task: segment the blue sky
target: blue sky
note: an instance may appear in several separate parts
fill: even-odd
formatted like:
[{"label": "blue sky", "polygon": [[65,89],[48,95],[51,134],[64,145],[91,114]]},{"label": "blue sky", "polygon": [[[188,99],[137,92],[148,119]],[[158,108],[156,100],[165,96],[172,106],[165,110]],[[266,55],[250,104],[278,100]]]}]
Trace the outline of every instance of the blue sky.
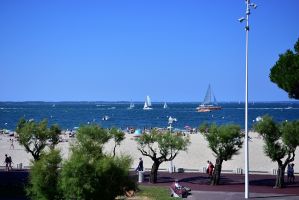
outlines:
[{"label": "blue sky", "polygon": [[[244,101],[245,75],[245,37],[244,24],[240,24],[237,19],[245,15],[245,1],[241,0],[185,0],[152,0],[148,1],[132,0],[99,1],[59,0],[43,1],[35,0],[18,1],[4,0],[0,2],[0,68],[1,72],[0,101],[22,101],[31,100],[54,101],[113,101],[124,100],[143,101],[146,95],[150,95],[153,101],[202,101],[209,83],[211,84],[218,101]],[[250,20],[251,26],[249,38],[249,99],[255,101],[283,101],[288,100],[287,94],[269,80],[269,70],[275,63],[279,55],[287,49],[292,49],[299,36],[299,0],[257,0],[254,2],[260,6],[251,13]]]}]

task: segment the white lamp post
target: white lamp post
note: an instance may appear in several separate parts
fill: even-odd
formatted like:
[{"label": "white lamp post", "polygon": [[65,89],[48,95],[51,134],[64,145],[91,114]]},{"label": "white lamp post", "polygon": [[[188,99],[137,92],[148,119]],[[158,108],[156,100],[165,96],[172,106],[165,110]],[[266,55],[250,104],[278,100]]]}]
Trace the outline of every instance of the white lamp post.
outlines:
[{"label": "white lamp post", "polygon": [[[176,120],[176,118],[173,118],[170,116],[168,120],[169,127],[168,127],[171,134],[172,128],[173,121],[174,123]],[[170,167],[168,168],[170,168],[169,172],[171,173],[174,172],[173,163],[172,159],[170,162]],[[172,152],[171,153],[172,155]]]},{"label": "white lamp post", "polygon": [[246,34],[246,59],[245,86],[245,199],[248,199],[249,197],[249,182],[248,178],[249,172],[249,161],[248,142],[248,42],[249,26],[249,22],[250,8],[253,7],[254,9],[257,8],[257,5],[249,2],[251,1],[249,0],[245,0],[246,4],[246,18],[243,17],[238,20],[241,22],[242,22],[246,20],[246,24],[245,28]]}]

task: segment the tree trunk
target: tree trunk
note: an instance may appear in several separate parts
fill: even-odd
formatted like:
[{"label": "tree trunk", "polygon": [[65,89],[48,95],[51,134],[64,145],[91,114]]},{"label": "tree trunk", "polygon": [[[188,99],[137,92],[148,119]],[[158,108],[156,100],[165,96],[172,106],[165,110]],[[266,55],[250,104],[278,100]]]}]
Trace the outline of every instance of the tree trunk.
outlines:
[{"label": "tree trunk", "polygon": [[285,187],[284,178],[285,170],[285,166],[281,164],[278,164],[278,168],[277,173],[275,187],[273,188],[281,188]]},{"label": "tree trunk", "polygon": [[116,144],[113,149],[113,157],[115,157],[116,151]]},{"label": "tree trunk", "polygon": [[34,153],[33,151],[32,155],[35,161],[41,160],[40,159],[40,154],[37,152]]},{"label": "tree trunk", "polygon": [[222,164],[223,160],[219,158],[216,159],[215,167],[211,180],[211,185],[219,185],[220,177],[221,176]]},{"label": "tree trunk", "polygon": [[156,183],[157,181],[157,171],[158,173],[159,165],[162,164],[157,161],[154,161],[154,162],[151,169],[150,179],[150,183]]}]

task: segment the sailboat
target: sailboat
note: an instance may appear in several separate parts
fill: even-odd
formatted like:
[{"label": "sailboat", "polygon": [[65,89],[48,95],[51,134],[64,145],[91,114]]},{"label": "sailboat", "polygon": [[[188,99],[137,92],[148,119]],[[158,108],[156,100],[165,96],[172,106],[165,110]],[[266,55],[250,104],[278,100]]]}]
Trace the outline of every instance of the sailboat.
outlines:
[{"label": "sailboat", "polygon": [[167,105],[165,101],[163,108],[166,109],[169,107]]},{"label": "sailboat", "polygon": [[150,106],[152,106],[150,97],[148,96],[147,95],[144,105],[143,110],[152,110],[152,107]]},{"label": "sailboat", "polygon": [[[211,87],[209,84],[208,89],[205,96],[203,103],[196,108],[198,112],[210,112],[214,110],[220,110],[223,108],[220,106],[218,106],[216,99],[213,93],[212,92]],[[211,101],[212,97],[213,95],[214,100],[213,102]]]},{"label": "sailboat", "polygon": [[131,100],[130,107],[129,105],[128,109],[133,109],[135,106],[133,102]]}]

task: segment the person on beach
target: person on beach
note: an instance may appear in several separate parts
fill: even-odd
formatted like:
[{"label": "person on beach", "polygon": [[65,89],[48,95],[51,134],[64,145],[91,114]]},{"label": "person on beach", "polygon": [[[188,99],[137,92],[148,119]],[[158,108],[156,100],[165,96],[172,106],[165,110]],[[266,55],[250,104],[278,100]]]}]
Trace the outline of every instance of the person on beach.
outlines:
[{"label": "person on beach", "polygon": [[5,161],[6,171],[9,171],[9,156],[8,158],[7,154],[5,154]]},{"label": "person on beach", "polygon": [[14,140],[12,139],[10,139],[10,149],[14,149]]},{"label": "person on beach", "polygon": [[139,159],[139,163],[136,169],[137,172],[142,171],[143,171],[143,161],[141,157]]}]

